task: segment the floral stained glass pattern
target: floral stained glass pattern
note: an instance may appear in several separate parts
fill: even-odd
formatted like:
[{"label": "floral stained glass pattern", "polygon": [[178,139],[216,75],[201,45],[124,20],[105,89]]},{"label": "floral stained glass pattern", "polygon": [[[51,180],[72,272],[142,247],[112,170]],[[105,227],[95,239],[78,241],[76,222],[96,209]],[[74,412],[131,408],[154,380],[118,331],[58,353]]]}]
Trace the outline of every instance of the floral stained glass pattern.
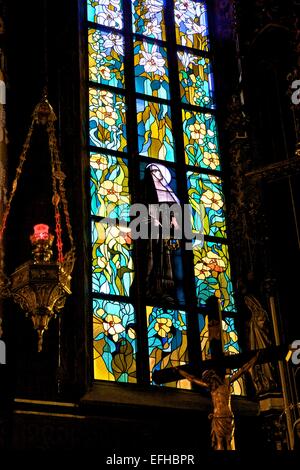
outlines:
[{"label": "floral stained glass pattern", "polygon": [[88,0],[87,4],[88,8],[88,21],[94,22],[102,25],[107,26],[118,29],[122,29],[123,25],[122,0]]},{"label": "floral stained glass pattern", "polygon": [[94,82],[115,87],[124,87],[124,38],[119,34],[110,32],[110,33],[93,29],[89,29],[88,37],[89,63],[89,79]]},{"label": "floral stained glass pattern", "polygon": [[179,78],[181,98],[183,103],[203,107],[214,108],[214,93],[213,76],[210,61],[208,58],[196,56],[187,52],[177,52],[178,58]]},{"label": "floral stained glass pattern", "polygon": [[219,243],[205,241],[203,247],[199,246],[194,247],[194,266],[196,289],[196,293],[199,306],[204,305],[209,297],[213,295],[220,299],[222,310],[229,311],[227,312],[235,311],[235,304],[233,296],[233,288],[232,284],[228,250],[227,246]]},{"label": "floral stained glass pattern", "polygon": [[127,160],[108,155],[97,153],[91,153],[90,157],[91,197],[91,214],[95,216],[108,217],[114,219],[116,218],[129,221],[130,199],[128,183],[128,171]]},{"label": "floral stained glass pattern", "polygon": [[188,186],[189,202],[192,214],[192,231],[199,233],[203,233],[210,236],[222,237],[226,237],[226,229],[224,207],[224,198],[222,188],[221,179],[218,177],[210,175],[201,175],[191,172],[187,172],[187,180]]},{"label": "floral stained glass pattern", "polygon": [[132,254],[132,243],[130,235],[130,229],[124,226],[110,225],[99,222],[92,222],[92,286],[93,292],[98,293],[125,296],[130,296],[130,288],[132,284],[134,276],[134,272]]},{"label": "floral stained glass pattern", "polygon": [[206,6],[204,2],[197,2],[190,0],[175,0],[175,9],[174,13],[175,17],[176,35],[177,44],[198,49],[207,51],[209,49],[208,36],[208,27]]},{"label": "floral stained glass pattern", "polygon": [[[149,360],[151,374],[155,371],[186,364],[188,362],[187,341],[187,321],[185,312],[178,310],[173,310],[156,307],[146,307],[148,334]],[[190,388],[190,382],[181,380],[177,383],[168,383],[168,386],[173,386],[183,388]]]},{"label": "floral stained glass pattern", "polygon": [[172,126],[170,108],[168,105],[151,102],[138,99],[137,104],[138,141],[139,152],[141,155],[168,161],[174,161],[174,143],[172,131]]},{"label": "floral stained glass pattern", "polygon": [[211,170],[220,170],[220,166],[218,140],[215,117],[209,113],[199,113],[191,111],[183,110],[183,124],[184,136],[185,156],[186,164],[208,169]]},{"label": "floral stained glass pattern", "polygon": [[135,74],[136,92],[164,99],[170,99],[167,57],[167,53],[165,48],[157,46],[158,45],[142,41],[136,41],[134,45],[134,56]]},{"label": "floral stained glass pattern", "polygon": [[127,140],[126,137],[126,109],[124,96],[112,93],[106,90],[100,90],[91,88],[89,98],[90,102],[89,106],[90,120],[90,145],[106,148],[111,150],[126,151]]},{"label": "floral stained glass pattern", "polygon": [[132,0],[133,29],[133,32],[137,34],[141,34],[148,37],[161,40],[166,40],[164,13],[164,0]]},{"label": "floral stained glass pattern", "polygon": [[131,304],[107,300],[93,299],[93,306],[94,368],[94,375],[95,379],[115,381],[118,382],[136,382],[136,354],[137,350],[136,331],[136,320],[134,308]]}]

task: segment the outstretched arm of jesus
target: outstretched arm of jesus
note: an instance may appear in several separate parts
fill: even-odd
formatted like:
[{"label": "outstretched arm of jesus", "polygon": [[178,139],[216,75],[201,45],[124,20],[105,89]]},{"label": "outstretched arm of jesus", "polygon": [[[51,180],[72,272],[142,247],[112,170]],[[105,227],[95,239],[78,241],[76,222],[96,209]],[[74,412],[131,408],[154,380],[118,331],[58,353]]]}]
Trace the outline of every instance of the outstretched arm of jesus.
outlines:
[{"label": "outstretched arm of jesus", "polygon": [[246,372],[253,367],[257,360],[259,355],[259,351],[252,359],[245,364],[234,374],[233,374],[231,378],[229,379],[230,383],[232,383],[238,379]]},{"label": "outstretched arm of jesus", "polygon": [[205,388],[209,388],[208,384],[197,377],[193,375],[188,373],[184,370],[179,367],[174,368],[178,371],[181,376],[198,385]]}]

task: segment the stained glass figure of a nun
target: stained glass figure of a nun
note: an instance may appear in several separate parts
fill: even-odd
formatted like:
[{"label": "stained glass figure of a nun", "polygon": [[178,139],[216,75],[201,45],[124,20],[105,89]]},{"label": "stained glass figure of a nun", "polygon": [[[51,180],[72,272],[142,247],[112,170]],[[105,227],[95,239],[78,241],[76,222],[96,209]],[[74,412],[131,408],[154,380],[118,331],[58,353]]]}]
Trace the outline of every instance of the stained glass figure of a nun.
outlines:
[{"label": "stained glass figure of a nun", "polygon": [[180,239],[181,237],[181,212],[180,201],[171,186],[172,176],[170,170],[161,164],[151,163],[145,169],[144,185],[145,203],[148,209],[148,238],[145,248],[147,256],[147,261],[144,266],[145,271],[145,293],[148,301],[160,305],[173,306],[184,301],[182,283],[182,265]]}]

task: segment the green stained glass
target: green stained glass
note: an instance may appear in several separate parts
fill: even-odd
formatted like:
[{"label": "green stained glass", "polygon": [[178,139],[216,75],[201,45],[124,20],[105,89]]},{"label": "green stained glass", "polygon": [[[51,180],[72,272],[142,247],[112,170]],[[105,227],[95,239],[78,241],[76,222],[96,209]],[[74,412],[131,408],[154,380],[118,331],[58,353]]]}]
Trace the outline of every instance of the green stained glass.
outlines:
[{"label": "green stained glass", "polygon": [[181,44],[181,45],[207,51],[209,49],[208,36],[208,26],[206,6],[204,2],[197,2],[190,0],[176,0],[174,13],[175,17],[176,35],[177,44]]},{"label": "green stained glass", "polygon": [[157,45],[143,41],[136,41],[134,44],[134,56],[135,74],[136,92],[165,99],[170,99],[169,88],[167,54],[166,49]]},{"label": "green stained glass", "polygon": [[[178,310],[174,310],[156,307],[146,307],[148,334],[149,362],[151,376],[154,371],[157,371],[186,364],[188,362],[187,339],[187,321],[185,312]],[[170,382],[166,385],[180,388],[190,388],[190,384],[186,381]]]},{"label": "green stained glass", "polygon": [[208,169],[213,170],[220,170],[219,150],[216,123],[215,118],[212,114],[206,113],[199,113],[192,111],[183,110],[183,122],[184,138],[185,156],[186,164]]},{"label": "green stained glass", "polygon": [[94,348],[94,375],[95,379],[106,380],[120,382],[136,382],[136,353],[137,349],[136,332],[136,320],[134,308],[131,304],[118,302],[109,300],[93,299],[93,326]]},{"label": "green stained glass", "polygon": [[213,77],[209,58],[199,57],[187,52],[177,52],[178,56],[179,78],[181,98],[183,103],[204,107],[214,108],[214,100]]},{"label": "green stained glass", "polygon": [[101,25],[107,26],[118,29],[122,29],[123,25],[122,0],[88,0],[87,4],[88,12],[87,11],[88,21],[97,23]]},{"label": "green stained glass", "polygon": [[139,34],[155,39],[166,40],[164,13],[164,0],[132,0],[133,32]]},{"label": "green stained glass", "polygon": [[134,271],[132,253],[132,244],[129,227],[118,225],[110,225],[100,222],[92,222],[92,286],[93,292],[113,295],[130,296],[130,290],[134,276]]},{"label": "green stained glass", "polygon": [[89,101],[90,125],[90,145],[106,148],[111,150],[126,151],[127,140],[126,135],[126,109],[124,96],[105,90],[100,90],[91,88],[90,91]]},{"label": "green stained glass", "polygon": [[174,142],[173,138],[170,107],[168,105],[151,102],[138,99],[137,104],[138,141],[139,152],[141,155],[168,161],[174,161]]},{"label": "green stained glass", "polygon": [[89,78],[91,81],[116,87],[124,87],[124,40],[122,36],[111,32],[109,33],[93,29],[89,29],[88,38],[89,62]]},{"label": "green stained glass", "polygon": [[122,219],[129,221],[130,199],[128,183],[128,171],[127,160],[108,155],[97,153],[91,153],[90,158],[91,198],[91,214],[97,216]]},{"label": "green stained glass", "polygon": [[224,208],[224,198],[222,188],[221,179],[218,177],[210,175],[201,175],[191,172],[187,172],[187,181],[189,198],[189,202],[192,214],[192,231],[199,233],[203,233],[210,236],[222,237],[226,237],[226,228]]},{"label": "green stained glass", "polygon": [[229,311],[235,311],[235,304],[233,296],[233,288],[231,280],[231,273],[229,259],[228,249],[226,245],[219,243],[205,241],[203,247],[199,246],[194,246],[194,265],[196,289],[196,293],[198,301],[198,305],[204,305],[209,297],[213,295],[220,299],[222,310]]}]

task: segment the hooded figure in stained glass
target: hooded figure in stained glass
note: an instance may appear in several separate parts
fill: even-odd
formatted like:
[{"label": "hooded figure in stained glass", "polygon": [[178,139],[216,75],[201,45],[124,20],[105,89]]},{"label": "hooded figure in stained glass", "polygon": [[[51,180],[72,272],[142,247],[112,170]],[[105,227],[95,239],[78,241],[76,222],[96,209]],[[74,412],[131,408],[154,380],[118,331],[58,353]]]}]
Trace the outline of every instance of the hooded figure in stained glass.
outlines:
[{"label": "hooded figure in stained glass", "polygon": [[180,202],[172,187],[172,176],[170,170],[162,164],[151,163],[145,168],[144,187],[144,202],[148,209],[147,226],[148,239],[145,244],[145,249],[147,257],[145,265],[145,293],[148,301],[171,306],[183,301],[183,295],[181,283],[182,279],[182,268],[180,240],[181,236],[181,209]]}]

